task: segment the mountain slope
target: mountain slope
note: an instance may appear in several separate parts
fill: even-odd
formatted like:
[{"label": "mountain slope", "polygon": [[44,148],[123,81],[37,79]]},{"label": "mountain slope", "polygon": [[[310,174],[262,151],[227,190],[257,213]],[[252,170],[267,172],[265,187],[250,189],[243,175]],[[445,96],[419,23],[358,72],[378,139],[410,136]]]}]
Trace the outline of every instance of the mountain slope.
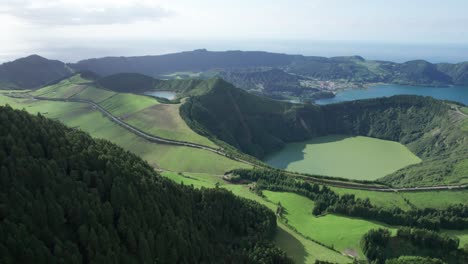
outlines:
[{"label": "mountain slope", "polygon": [[0,262],[5,263],[173,263],[191,263],[195,262],[214,263],[224,262],[243,263],[282,263],[288,261],[281,252],[271,246],[267,240],[276,228],[276,217],[270,210],[254,202],[239,198],[222,189],[208,189],[196,190],[191,187],[181,186],[161,177],[146,163],[136,156],[104,140],[94,140],[86,134],[40,116],[34,117],[22,111],[15,111],[8,107],[0,107],[0,198]]},{"label": "mountain slope", "polygon": [[146,91],[154,89],[155,87],[160,81],[148,76],[142,74],[134,73],[121,73],[108,76],[98,79],[95,83],[98,87],[118,92],[123,92],[142,93]]},{"label": "mountain slope", "polygon": [[315,126],[305,122],[313,121],[318,113],[318,108],[312,105],[306,106],[285,103],[250,94],[237,88],[221,79],[213,79],[206,82],[211,88],[203,94],[189,98],[181,108],[181,114],[189,125],[196,131],[203,131],[231,145],[248,154],[258,157],[262,157],[267,153],[282,147],[284,142],[301,140],[324,133],[323,127]]},{"label": "mountain slope", "polygon": [[[263,52],[252,52],[236,51],[214,52],[203,50],[185,52],[155,56],[125,57],[108,57],[84,60],[70,66],[77,70],[90,70],[102,75],[108,75],[127,72],[145,74],[153,77],[157,77],[163,74],[178,72],[201,72],[213,70],[222,72],[220,76],[226,76],[231,81],[235,80],[236,85],[243,83],[242,88],[249,83],[252,76],[237,76],[240,70],[252,70],[261,73],[266,70],[279,69],[292,74],[324,81],[338,81],[348,83],[367,83],[384,82],[409,85],[468,85],[466,77],[468,73],[467,63],[451,64],[434,64],[421,60],[398,63],[386,61],[378,61],[366,60],[359,56],[325,57],[293,55]],[[275,88],[286,89],[295,83],[295,80],[287,81],[292,77],[283,74],[285,78],[280,80],[288,85]],[[273,78],[267,78],[267,83],[276,82],[278,75],[269,75]],[[248,89],[254,89],[254,86],[249,85]]]},{"label": "mountain slope", "polygon": [[73,71],[65,64],[59,61],[46,59],[37,55],[32,55],[30,56],[0,65],[0,88],[5,89],[34,89],[71,75]]},{"label": "mountain slope", "polygon": [[126,57],[109,57],[84,60],[74,64],[69,65],[78,70],[90,70],[101,75],[109,75],[117,73],[139,73],[155,77],[162,74],[167,73],[183,71],[203,71],[215,68],[234,68],[257,67],[276,67],[288,65],[294,58],[294,56],[282,54],[263,52],[251,52],[237,51],[215,52],[204,50],[193,51],[162,55],[154,56]]},{"label": "mountain slope", "polygon": [[247,93],[221,80],[214,80],[210,90],[201,95],[190,98],[181,108],[181,114],[192,129],[213,138],[224,141],[243,152],[261,158],[266,154],[278,149],[288,142],[304,140],[319,136],[333,134],[345,134],[367,136],[400,142],[406,145],[424,161],[420,164],[413,165],[384,179],[388,184],[405,185],[419,184],[423,185],[444,184],[459,184],[468,182],[465,175],[468,161],[468,131],[462,129],[462,125],[468,118],[456,110],[459,106],[429,98],[414,96],[398,96],[356,101],[322,106],[293,104],[272,100]]}]

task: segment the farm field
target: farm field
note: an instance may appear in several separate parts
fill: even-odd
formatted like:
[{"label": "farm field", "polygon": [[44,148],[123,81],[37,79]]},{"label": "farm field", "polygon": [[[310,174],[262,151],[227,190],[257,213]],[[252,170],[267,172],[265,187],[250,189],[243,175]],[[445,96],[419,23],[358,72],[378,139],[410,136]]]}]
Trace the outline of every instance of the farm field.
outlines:
[{"label": "farm field", "polygon": [[287,220],[289,225],[293,226],[300,233],[305,236],[321,242],[340,251],[357,257],[361,259],[364,257],[359,244],[361,237],[371,229],[382,228],[388,228],[391,230],[395,230],[394,228],[381,224],[361,219],[352,218],[334,215],[329,215],[318,217],[313,216],[311,212],[314,205],[313,201],[305,197],[293,193],[264,191],[263,192],[267,199],[276,204],[280,201],[285,210],[284,216]]},{"label": "farm field", "polygon": [[329,187],[334,191],[340,195],[349,194],[354,194],[356,198],[364,199],[368,198],[373,205],[388,208],[396,207],[400,208],[404,210],[410,210],[411,206],[404,200],[402,194],[393,192],[381,192],[362,190],[341,188],[335,187]]},{"label": "farm field", "polygon": [[[314,263],[316,259],[323,260],[335,263],[352,263],[351,259],[318,244],[301,236],[280,222],[278,222],[277,234],[275,236],[275,243],[284,250],[298,263]],[[192,185],[196,188],[206,187],[207,188],[214,188],[216,183],[219,183],[219,187],[227,189],[233,192],[235,195],[256,201],[266,206],[272,210],[276,210],[276,204],[266,200],[257,195],[248,189],[247,185],[235,184],[230,184],[224,181],[219,177],[214,175],[193,173],[184,173],[181,175],[177,173],[165,171],[160,174],[178,183],[183,182],[184,185]]]},{"label": "farm field", "polygon": [[120,117],[126,122],[139,129],[153,135],[170,139],[190,142],[217,148],[217,145],[208,139],[196,133],[187,126],[184,120],[180,117],[179,112],[180,104],[160,104],[154,97],[123,93],[118,93],[90,86],[82,85],[77,85],[79,78],[76,75],[69,80],[65,80],[56,85],[45,87],[33,93],[39,95],[46,97],[59,98],[69,98],[84,99],[92,101],[100,105],[114,115]]},{"label": "farm field", "polygon": [[137,112],[146,108],[152,106],[159,104],[156,99],[148,96],[143,96],[132,94],[120,93],[116,93],[115,95],[104,100],[99,103],[100,107],[101,106],[114,115],[121,117],[125,117],[130,114]]},{"label": "farm field", "polygon": [[[332,187],[330,188],[341,195],[346,194],[354,194],[356,198],[364,199],[368,197],[373,205],[384,207],[398,207],[404,210],[408,210],[413,207],[418,208],[428,208],[443,209],[453,204],[468,203],[468,190],[446,191],[436,191],[414,192],[379,192],[363,190],[348,189],[344,188]],[[437,199],[433,198],[437,196]]]},{"label": "farm field", "polygon": [[[274,167],[286,169],[292,171],[314,174],[340,177],[361,180],[374,180],[384,176],[397,170],[412,164],[419,163],[421,160],[400,143],[361,136],[331,135],[332,136],[319,137],[307,141],[287,144],[285,148],[266,157],[265,162]],[[359,155],[356,154],[359,149]]]},{"label": "farm field", "polygon": [[159,136],[165,138],[176,140],[191,142],[215,148],[218,146],[208,139],[191,130],[179,114],[179,110],[180,104],[159,104],[157,105],[151,106],[122,118],[126,122],[150,134]]},{"label": "farm field", "polygon": [[452,204],[456,204],[460,203],[464,204],[468,204],[468,190],[460,190],[458,191],[442,191],[420,192],[407,192],[401,193],[402,197],[406,198],[410,203],[419,208],[431,208],[442,209]]},{"label": "farm field", "polygon": [[21,109],[24,108],[29,112],[35,114],[39,112],[46,117],[59,120],[68,126],[78,128],[91,134],[93,137],[106,139],[140,156],[153,166],[173,171],[202,172],[213,174],[222,174],[227,171],[236,168],[244,168],[249,166],[229,159],[208,151],[186,147],[168,145],[149,142],[129,132],[111,121],[89,105],[83,103],[40,101],[29,99],[15,99],[0,95],[0,105],[8,104],[15,108]]},{"label": "farm field", "polygon": [[31,93],[35,96],[39,96],[55,98],[66,98],[70,97],[86,88],[85,84],[89,83],[89,81],[80,77],[78,74],[71,77],[61,81],[57,83],[37,90]]},{"label": "farm field", "polygon": [[84,90],[74,95],[72,98],[90,100],[96,103],[99,103],[115,95],[117,93],[110,91],[106,90],[97,88],[92,86],[87,86]]}]

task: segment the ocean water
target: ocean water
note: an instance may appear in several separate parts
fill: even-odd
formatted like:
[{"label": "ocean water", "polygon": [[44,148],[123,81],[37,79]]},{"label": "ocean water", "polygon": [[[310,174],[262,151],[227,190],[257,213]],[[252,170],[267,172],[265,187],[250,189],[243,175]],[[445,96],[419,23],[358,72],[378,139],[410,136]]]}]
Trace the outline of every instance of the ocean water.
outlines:
[{"label": "ocean water", "polygon": [[365,99],[383,97],[387,97],[397,95],[412,95],[429,96],[438,99],[456,101],[468,105],[468,87],[453,86],[447,87],[432,87],[414,86],[392,85],[376,85],[365,89],[349,89],[338,92],[334,98],[329,98],[317,100],[315,103],[320,104],[328,104],[361,99]]}]

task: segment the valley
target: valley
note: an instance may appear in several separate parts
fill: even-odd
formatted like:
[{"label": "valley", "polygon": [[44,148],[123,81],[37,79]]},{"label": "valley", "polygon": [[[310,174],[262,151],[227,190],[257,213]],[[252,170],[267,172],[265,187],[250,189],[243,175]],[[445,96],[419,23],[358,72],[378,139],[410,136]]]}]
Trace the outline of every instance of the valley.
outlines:
[{"label": "valley", "polygon": [[[71,128],[89,133],[93,137],[107,140],[140,157],[163,176],[187,188],[204,189],[225,189],[240,197],[257,202],[274,212],[282,208],[272,241],[298,263],[312,263],[317,260],[339,263],[353,263],[353,258],[364,262],[367,257],[360,247],[361,239],[370,229],[387,228],[394,234],[403,225],[415,225],[399,222],[389,223],[373,215],[355,216],[353,211],[340,211],[340,199],[353,199],[350,208],[361,202],[366,210],[405,216],[416,214],[419,220],[441,233],[461,239],[460,249],[467,243],[468,232],[464,219],[457,222],[461,227],[453,228],[437,213],[454,215],[461,218],[453,207],[467,206],[468,198],[466,171],[467,154],[466,107],[460,104],[413,96],[400,96],[326,105],[296,104],[286,103],[247,93],[218,78],[203,80],[173,80],[161,81],[132,74],[109,76],[102,81],[91,78],[85,74],[76,74],[53,84],[29,91],[7,90],[0,91],[0,103],[61,122]],[[263,169],[272,181],[279,170],[272,169],[267,165],[299,173],[283,174],[300,187],[293,187],[280,181],[273,184],[266,179],[241,178],[235,170],[255,171]],[[324,206],[323,201],[316,197],[324,192],[336,203]],[[132,90],[132,82],[142,83],[141,89]],[[446,190],[430,191],[431,186],[442,186]],[[389,192],[370,191],[375,186]],[[132,79],[129,83],[117,81],[127,77]],[[426,217],[434,221],[434,225],[425,222]],[[320,208],[322,214],[316,215],[312,213]],[[425,210],[439,210],[433,212],[428,216]],[[149,91],[157,97],[144,95]]]}]

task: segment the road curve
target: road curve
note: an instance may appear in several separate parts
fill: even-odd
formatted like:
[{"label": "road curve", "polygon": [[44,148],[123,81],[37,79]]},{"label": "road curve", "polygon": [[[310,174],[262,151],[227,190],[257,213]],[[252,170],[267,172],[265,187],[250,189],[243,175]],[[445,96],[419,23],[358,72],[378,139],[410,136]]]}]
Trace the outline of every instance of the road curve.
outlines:
[{"label": "road curve", "polygon": [[[259,165],[227,154],[220,149],[216,149],[211,147],[194,143],[163,138],[149,134],[132,126],[118,118],[96,103],[92,101],[84,99],[68,98],[53,98],[37,96],[31,96],[33,99],[50,101],[71,102],[85,103],[90,105],[105,115],[114,122],[133,133],[151,142],[181,146],[196,148],[206,150],[239,162],[255,167],[259,167]],[[344,188],[383,192],[414,192],[423,191],[446,190],[457,190],[468,189],[468,185],[453,185],[449,186],[447,185],[423,187],[393,188],[385,186],[373,185],[368,184],[325,179],[302,175],[291,172],[285,172],[290,176],[314,183],[320,184],[324,184],[336,187],[340,187]]]},{"label": "road curve", "polygon": [[32,96],[33,99],[40,100],[54,101],[67,102],[72,102],[85,103],[90,105],[105,115],[114,122],[133,133],[149,141],[157,143],[167,144],[181,146],[196,148],[206,150],[239,162],[253,166],[257,166],[250,162],[231,156],[219,149],[214,148],[194,143],[163,138],[157,136],[151,135],[123,121],[118,117],[115,116],[101,106],[94,102],[89,100],[83,99],[69,98],[65,99],[61,98],[53,98],[36,96]]}]

